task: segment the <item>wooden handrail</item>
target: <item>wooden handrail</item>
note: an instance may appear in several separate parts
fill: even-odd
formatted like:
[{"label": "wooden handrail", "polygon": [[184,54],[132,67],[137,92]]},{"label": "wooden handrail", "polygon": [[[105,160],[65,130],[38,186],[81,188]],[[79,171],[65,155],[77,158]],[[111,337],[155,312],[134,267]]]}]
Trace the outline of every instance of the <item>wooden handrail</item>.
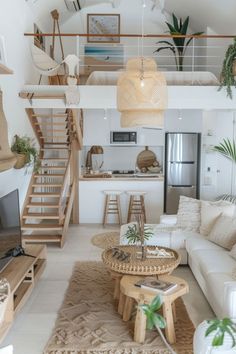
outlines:
[{"label": "wooden handrail", "polygon": [[205,34],[199,35],[193,35],[189,34],[185,35],[181,35],[159,34],[143,34],[145,35],[139,34],[99,34],[77,33],[43,33],[37,34],[39,33],[24,33],[24,36],[43,37],[77,37],[75,36],[84,37],[109,37],[130,38],[140,38],[144,37],[145,38],[199,38],[206,38],[225,39],[236,38],[236,34],[234,35],[209,35]]}]

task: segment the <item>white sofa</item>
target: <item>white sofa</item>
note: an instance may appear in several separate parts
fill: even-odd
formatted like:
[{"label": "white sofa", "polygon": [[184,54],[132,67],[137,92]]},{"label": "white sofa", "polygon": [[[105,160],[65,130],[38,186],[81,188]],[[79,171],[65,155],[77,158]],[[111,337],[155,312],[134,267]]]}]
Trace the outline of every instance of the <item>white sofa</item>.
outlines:
[{"label": "white sofa", "polygon": [[[229,251],[221,247],[210,241],[199,233],[179,229],[175,229],[176,216],[162,216],[160,225],[150,225],[153,229],[154,233],[153,237],[146,243],[149,245],[154,245],[170,247],[178,251],[182,258],[181,264],[188,264],[207,299],[218,318],[228,317],[236,318],[236,279],[233,274],[236,273],[236,260],[229,255]],[[128,225],[121,226],[120,241],[121,244],[127,244],[127,239],[123,236],[126,232]]]}]

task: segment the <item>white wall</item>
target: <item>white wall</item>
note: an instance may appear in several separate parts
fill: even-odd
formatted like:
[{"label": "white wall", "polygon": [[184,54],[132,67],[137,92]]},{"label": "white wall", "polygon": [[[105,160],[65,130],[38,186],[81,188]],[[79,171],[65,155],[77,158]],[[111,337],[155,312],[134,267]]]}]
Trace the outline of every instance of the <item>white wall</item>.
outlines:
[{"label": "white wall", "polygon": [[[9,140],[11,144],[14,134],[23,135],[34,136],[33,132],[25,112],[22,100],[17,96],[25,83],[34,82],[35,77],[31,62],[30,51],[30,45],[29,40],[24,37],[24,32],[28,31],[32,32],[34,19],[30,10],[25,0],[12,0],[10,1],[1,1],[0,22],[0,35],[5,36],[6,45],[7,63],[10,68],[14,70],[14,75],[4,76],[0,74],[0,85],[3,92],[3,100],[5,115],[8,123],[9,133]],[[12,169],[7,171],[0,173],[0,196],[1,196],[19,187],[20,195],[20,201],[22,205],[29,180],[31,174],[30,171]]]},{"label": "white wall", "polygon": [[[203,142],[202,155],[202,172],[201,195],[203,199],[214,199],[223,194],[236,194],[236,180],[234,175],[232,175],[233,171],[233,165],[228,159],[216,152],[212,151],[213,147],[223,141],[224,138],[229,138],[231,141],[236,138],[236,133],[234,128],[235,124],[235,115],[233,111],[206,111],[203,115],[203,137],[202,144]],[[231,185],[232,181],[234,186],[233,190],[231,192]]]}]

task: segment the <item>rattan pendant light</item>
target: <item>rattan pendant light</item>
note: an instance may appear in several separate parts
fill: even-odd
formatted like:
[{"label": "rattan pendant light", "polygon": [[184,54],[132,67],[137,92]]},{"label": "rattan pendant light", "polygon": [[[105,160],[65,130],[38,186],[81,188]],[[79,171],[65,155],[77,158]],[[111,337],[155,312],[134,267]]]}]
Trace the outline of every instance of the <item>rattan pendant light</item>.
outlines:
[{"label": "rattan pendant light", "polygon": [[167,89],[165,75],[157,69],[157,65],[154,59],[148,57],[144,57],[143,52],[144,26],[144,10],[146,6],[145,0],[143,0],[142,23],[141,57],[129,59],[126,66],[126,71],[119,76],[117,87],[117,108],[121,113],[121,127],[150,126],[161,128],[164,126],[164,111],[167,107]]},{"label": "rattan pendant light", "polygon": [[134,58],[127,61],[126,71],[119,76],[117,91],[117,105],[118,109],[121,113],[121,127],[148,126],[152,126],[160,128],[163,128],[164,122],[164,111],[167,107],[167,89],[165,75],[161,72],[157,71],[157,66],[155,62],[152,58]]}]

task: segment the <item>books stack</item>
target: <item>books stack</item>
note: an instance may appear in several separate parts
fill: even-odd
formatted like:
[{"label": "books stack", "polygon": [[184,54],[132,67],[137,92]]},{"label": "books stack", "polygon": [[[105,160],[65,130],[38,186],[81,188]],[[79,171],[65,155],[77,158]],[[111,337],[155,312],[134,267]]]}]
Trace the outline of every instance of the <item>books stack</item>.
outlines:
[{"label": "books stack", "polygon": [[135,286],[142,288],[147,288],[145,289],[151,290],[155,292],[163,294],[168,294],[166,293],[170,292],[177,287],[177,284],[160,280],[156,278],[152,277],[147,277],[135,283]]}]

